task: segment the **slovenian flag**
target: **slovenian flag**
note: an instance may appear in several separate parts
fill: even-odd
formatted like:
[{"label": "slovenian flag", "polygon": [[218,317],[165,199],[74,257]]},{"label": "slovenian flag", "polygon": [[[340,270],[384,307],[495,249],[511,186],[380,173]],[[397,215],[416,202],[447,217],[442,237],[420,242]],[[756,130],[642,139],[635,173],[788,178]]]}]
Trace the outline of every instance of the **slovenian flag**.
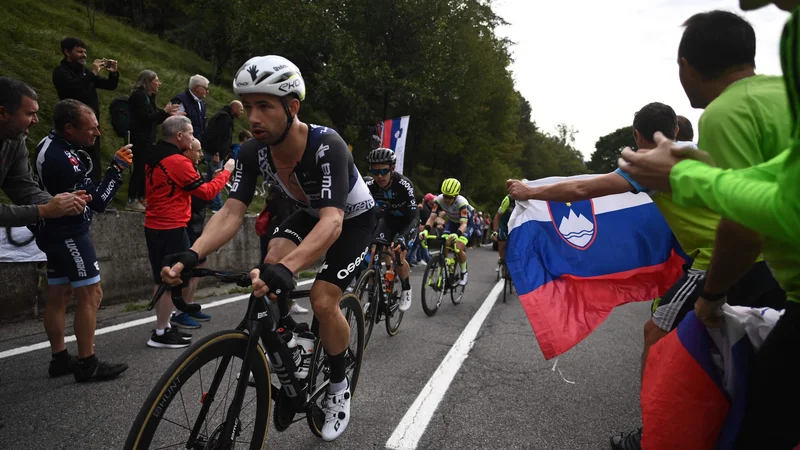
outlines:
[{"label": "slovenian flag", "polygon": [[781,312],[767,308],[761,309],[723,305],[724,327],[708,330],[691,310],[676,329],[660,340],[649,351],[642,382],[641,401],[643,425],[642,450],[654,450],[691,449],[696,450],[727,450],[732,448],[742,420],[745,408],[745,392],[755,354],[780,317]]},{"label": "slovenian flag", "polygon": [[378,124],[378,128],[382,147],[391,149],[395,152],[396,158],[396,171],[402,174],[404,165],[404,156],[410,116],[403,116],[393,119],[386,120]]},{"label": "slovenian flag", "polygon": [[[535,201],[518,201],[509,222],[510,237],[506,253],[506,261],[522,304],[546,359],[550,359],[564,353],[589,335],[610,313],[614,307],[630,302],[651,300],[660,297],[682,274],[687,259],[660,212],[647,194],[626,193],[570,203]],[[598,175],[583,175],[572,177],[553,177],[527,182],[531,186],[545,185],[562,181],[593,177]]]}]

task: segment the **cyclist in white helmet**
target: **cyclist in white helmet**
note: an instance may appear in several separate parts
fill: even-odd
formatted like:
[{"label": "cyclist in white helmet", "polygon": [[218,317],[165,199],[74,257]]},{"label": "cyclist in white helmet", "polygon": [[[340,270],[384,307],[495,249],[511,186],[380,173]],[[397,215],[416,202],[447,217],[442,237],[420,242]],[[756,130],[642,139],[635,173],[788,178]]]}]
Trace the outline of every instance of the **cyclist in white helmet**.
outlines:
[{"label": "cyclist in white helmet", "polygon": [[206,256],[222,246],[235,236],[254,194],[259,176],[281,191],[296,203],[299,210],[284,221],[274,232],[265,261],[251,272],[255,296],[267,295],[279,304],[282,327],[300,331],[291,316],[288,295],[294,288],[293,275],[306,268],[325,255],[325,260],[311,289],[310,298],[314,314],[319,322],[319,335],[331,366],[330,383],[325,403],[326,418],[321,435],[327,441],[337,439],[346,428],[350,418],[350,386],[345,374],[346,362],[345,353],[350,341],[350,327],[338,307],[342,293],[354,276],[354,270],[367,255],[376,221],[375,202],[357,169],[347,145],[333,129],[301,122],[297,116],[306,92],[302,74],[293,63],[279,55],[252,57],[237,72],[233,84],[234,92],[241,98],[254,138],[241,145],[229,197],[222,209],[212,217],[202,235],[187,253],[172,255],[161,275],[167,282],[178,283],[181,269],[196,266],[198,259]]}]

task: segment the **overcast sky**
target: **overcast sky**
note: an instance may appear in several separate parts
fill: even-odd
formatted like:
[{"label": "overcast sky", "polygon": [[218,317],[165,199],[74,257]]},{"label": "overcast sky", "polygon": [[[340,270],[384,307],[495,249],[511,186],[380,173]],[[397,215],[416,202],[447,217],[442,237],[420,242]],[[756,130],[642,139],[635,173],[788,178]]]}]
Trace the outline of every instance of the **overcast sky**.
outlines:
[{"label": "overcast sky", "polygon": [[576,146],[588,160],[599,137],[632,123],[633,114],[644,105],[653,101],[666,103],[691,120],[696,132],[700,111],[691,108],[678,79],[677,49],[683,29],[680,24],[694,13],[716,9],[724,9],[742,14],[755,28],[757,39],[757,73],[780,75],[779,45],[780,35],[788,14],[771,5],[755,12],[741,13],[736,0],[618,0],[608,1],[586,0],[495,0],[494,11],[511,24],[500,28],[499,34],[517,43],[512,48],[514,62],[511,67],[517,88],[531,104],[533,121],[544,131],[554,132],[556,123],[567,123],[577,129]]}]

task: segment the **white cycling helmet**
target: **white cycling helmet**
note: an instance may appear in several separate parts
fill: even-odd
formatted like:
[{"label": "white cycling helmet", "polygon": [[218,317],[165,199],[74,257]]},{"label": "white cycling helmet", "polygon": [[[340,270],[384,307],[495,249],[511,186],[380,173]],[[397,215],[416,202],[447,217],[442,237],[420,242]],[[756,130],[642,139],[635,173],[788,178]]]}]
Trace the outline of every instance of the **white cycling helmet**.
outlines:
[{"label": "white cycling helmet", "polygon": [[268,94],[283,97],[294,92],[300,101],[304,100],[306,91],[305,84],[300,71],[292,62],[283,57],[275,55],[268,55],[254,57],[248,60],[237,72],[233,82],[233,91],[240,96],[253,93]]}]

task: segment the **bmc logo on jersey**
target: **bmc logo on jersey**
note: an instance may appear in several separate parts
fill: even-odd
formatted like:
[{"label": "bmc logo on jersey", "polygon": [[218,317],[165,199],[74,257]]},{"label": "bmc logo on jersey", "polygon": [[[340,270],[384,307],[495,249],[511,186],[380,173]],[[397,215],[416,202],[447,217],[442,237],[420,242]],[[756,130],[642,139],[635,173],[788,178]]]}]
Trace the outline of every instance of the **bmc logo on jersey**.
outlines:
[{"label": "bmc logo on jersey", "polygon": [[594,241],[597,234],[597,223],[594,211],[593,200],[584,200],[586,201],[564,203],[558,202],[547,202],[548,208],[552,222],[561,237],[571,246],[580,250],[585,250],[589,248]]}]

